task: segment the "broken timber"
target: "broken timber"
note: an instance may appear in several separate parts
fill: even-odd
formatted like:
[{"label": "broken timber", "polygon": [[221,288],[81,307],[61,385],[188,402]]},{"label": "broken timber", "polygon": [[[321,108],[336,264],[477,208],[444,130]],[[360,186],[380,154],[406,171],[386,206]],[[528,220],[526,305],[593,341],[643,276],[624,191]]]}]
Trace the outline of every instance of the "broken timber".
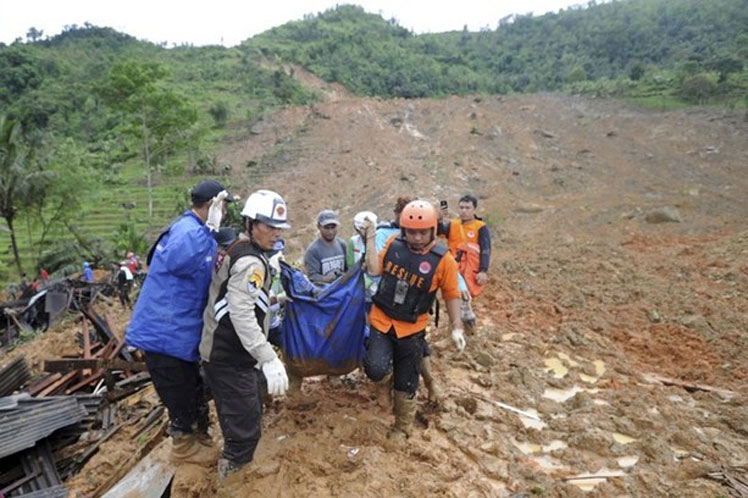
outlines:
[{"label": "broken timber", "polygon": [[146,371],[146,365],[144,362],[128,361],[121,360],[117,358],[93,358],[89,359],[85,358],[67,358],[63,359],[54,359],[44,360],[43,370],[49,372],[57,372],[64,373],[72,370],[87,369],[121,370],[142,371]]}]

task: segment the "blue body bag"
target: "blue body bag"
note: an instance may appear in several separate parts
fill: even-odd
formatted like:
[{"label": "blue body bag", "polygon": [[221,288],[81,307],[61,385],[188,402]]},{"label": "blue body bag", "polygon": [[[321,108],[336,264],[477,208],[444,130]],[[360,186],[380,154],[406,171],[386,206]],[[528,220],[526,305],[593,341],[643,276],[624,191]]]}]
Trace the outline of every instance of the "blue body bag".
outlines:
[{"label": "blue body bag", "polygon": [[364,342],[369,332],[366,316],[365,289],[362,267],[358,263],[344,275],[327,286],[316,286],[303,273],[281,262],[281,282],[285,291],[294,302],[287,302],[281,328],[281,343],[286,365],[290,371],[300,376],[328,374],[339,375],[350,372],[361,364],[365,350]]}]

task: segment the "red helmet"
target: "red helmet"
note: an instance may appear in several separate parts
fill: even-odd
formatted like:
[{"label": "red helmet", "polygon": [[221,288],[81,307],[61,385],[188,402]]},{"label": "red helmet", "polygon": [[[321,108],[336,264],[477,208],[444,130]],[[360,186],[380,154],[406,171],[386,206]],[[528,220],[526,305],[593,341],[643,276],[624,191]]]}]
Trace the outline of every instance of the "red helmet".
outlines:
[{"label": "red helmet", "polygon": [[408,228],[413,229],[432,229],[435,237],[437,229],[437,214],[435,209],[428,201],[420,200],[416,200],[407,204],[403,209],[400,216],[400,225],[402,229]]}]

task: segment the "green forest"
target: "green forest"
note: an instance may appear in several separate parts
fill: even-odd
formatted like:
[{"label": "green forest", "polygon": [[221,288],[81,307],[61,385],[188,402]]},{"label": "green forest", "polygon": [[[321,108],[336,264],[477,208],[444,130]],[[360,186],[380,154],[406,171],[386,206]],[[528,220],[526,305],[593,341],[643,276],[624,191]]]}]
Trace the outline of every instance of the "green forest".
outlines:
[{"label": "green forest", "polygon": [[16,279],[23,271],[32,275],[40,265],[60,275],[78,270],[83,258],[102,266],[130,249],[143,252],[155,233],[187,204],[188,190],[197,178],[251,168],[252,164],[219,164],[216,153],[223,139],[245,135],[255,123],[282,106],[312,105],[319,96],[299,83],[281,64],[298,64],[327,81],[341,83],[357,95],[390,98],[420,98],[472,94],[499,94],[556,91],[620,98],[662,108],[692,105],[716,105],[742,109],[748,107],[748,0],[621,0],[598,4],[594,2],[541,16],[515,15],[500,19],[478,32],[462,31],[416,35],[397,23],[348,4],[268,30],[233,48],[172,46],[141,41],[107,27],[68,25],[61,34],[50,37],[31,26],[25,38],[0,47],[0,262],[0,280]]}]

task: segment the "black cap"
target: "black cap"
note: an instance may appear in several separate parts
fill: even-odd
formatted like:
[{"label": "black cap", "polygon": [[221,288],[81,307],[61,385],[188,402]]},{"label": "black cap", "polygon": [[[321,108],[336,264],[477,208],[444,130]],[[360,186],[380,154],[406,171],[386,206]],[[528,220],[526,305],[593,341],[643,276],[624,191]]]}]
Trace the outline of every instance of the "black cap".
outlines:
[{"label": "black cap", "polygon": [[[205,180],[194,187],[191,192],[191,199],[193,204],[200,204],[212,200],[219,193],[225,189],[222,184],[215,180]],[[235,199],[233,195],[229,193],[225,200],[232,203]]]},{"label": "black cap", "polygon": [[216,241],[219,245],[223,247],[227,247],[233,243],[236,239],[236,233],[234,228],[230,227],[221,227],[214,235]]}]

